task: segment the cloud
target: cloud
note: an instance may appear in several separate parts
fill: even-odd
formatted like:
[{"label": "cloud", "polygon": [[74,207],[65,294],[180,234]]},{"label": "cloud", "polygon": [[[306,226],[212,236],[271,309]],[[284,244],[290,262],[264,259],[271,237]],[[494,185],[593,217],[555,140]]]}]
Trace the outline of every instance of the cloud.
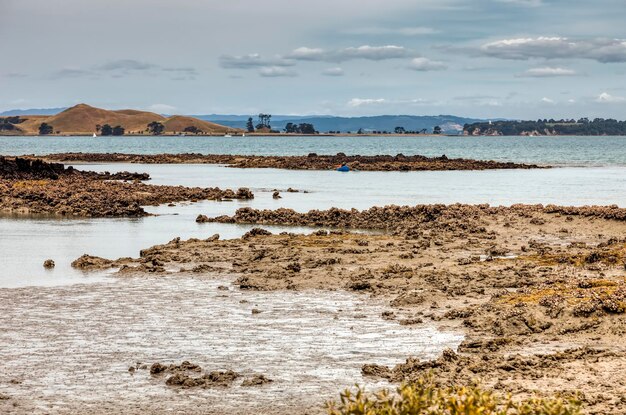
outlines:
[{"label": "cloud", "polygon": [[370,98],[354,98],[347,102],[348,107],[356,108],[365,106],[380,105],[431,105],[435,103],[430,100],[421,98],[411,99],[392,99],[378,98],[374,99]]},{"label": "cloud", "polygon": [[176,112],[177,108],[173,106],[165,104],[152,104],[154,105],[150,105],[147,109],[152,112],[163,114],[172,114]]},{"label": "cloud", "polygon": [[79,68],[71,67],[68,67],[55,71],[50,74],[50,78],[53,79],[79,78],[84,77],[93,76],[94,74],[92,71]]},{"label": "cloud", "polygon": [[601,103],[619,103],[626,102],[626,98],[618,96],[613,96],[606,92],[602,92],[595,100],[596,102]]},{"label": "cloud", "polygon": [[377,61],[403,58],[414,54],[404,47],[393,45],[377,46],[363,45],[363,46],[332,50],[327,50],[320,48],[315,48],[301,47],[294,50],[285,56],[286,59],[291,59],[301,61],[313,61],[340,62],[359,59]]},{"label": "cloud", "polygon": [[418,27],[387,28],[383,27],[368,27],[352,29],[345,31],[344,33],[352,35],[397,35],[409,37],[436,34],[441,32],[437,30],[429,27],[416,26]]},{"label": "cloud", "polygon": [[158,65],[153,64],[139,61],[131,59],[122,59],[109,62],[99,66],[96,69],[104,71],[143,71],[158,68]]},{"label": "cloud", "polygon": [[573,40],[563,37],[538,37],[536,38],[520,38],[499,40],[485,44],[480,47],[480,53],[486,56],[502,59],[519,60],[525,60],[537,58],[550,59],[584,59],[595,60],[602,63],[609,63],[626,62],[626,40],[620,39],[608,39],[602,38]]},{"label": "cloud", "polygon": [[419,57],[412,60],[408,66],[409,69],[416,71],[421,71],[423,72],[428,71],[439,71],[447,69],[447,65],[442,62],[438,61],[434,61],[423,57]]},{"label": "cloud", "polygon": [[220,57],[220,67],[228,69],[255,69],[261,67],[286,67],[295,65],[295,62],[283,59],[279,57],[268,59],[263,57],[257,53],[244,55],[239,56],[225,55]]},{"label": "cloud", "polygon": [[259,75],[263,77],[293,77],[298,76],[296,72],[290,69],[278,66],[272,66],[268,67],[264,67],[259,70]]},{"label": "cloud", "polygon": [[517,76],[520,77],[547,78],[548,77],[559,77],[576,76],[577,72],[573,70],[565,68],[557,67],[542,67],[538,68],[532,68]]},{"label": "cloud", "polygon": [[14,79],[20,78],[24,78],[28,76],[24,73],[12,72],[8,72],[10,73],[0,73],[1,78],[2,77]]},{"label": "cloud", "polygon": [[344,75],[344,70],[340,67],[334,67],[332,68],[328,68],[326,69],[321,73],[325,76],[339,77]]},{"label": "cloud", "polygon": [[190,67],[165,67],[155,64],[129,59],[111,61],[100,65],[93,66],[86,68],[68,67],[55,71],[50,74],[50,79],[58,79],[87,77],[98,78],[102,75],[106,75],[114,78],[122,78],[131,74],[144,73],[152,73],[150,74],[160,73],[167,74],[173,80],[193,80],[198,74],[197,69]]},{"label": "cloud", "polygon": [[368,99],[354,98],[349,101],[347,105],[351,107],[358,107],[370,105],[383,104],[387,102],[387,100],[383,98],[375,99]]}]

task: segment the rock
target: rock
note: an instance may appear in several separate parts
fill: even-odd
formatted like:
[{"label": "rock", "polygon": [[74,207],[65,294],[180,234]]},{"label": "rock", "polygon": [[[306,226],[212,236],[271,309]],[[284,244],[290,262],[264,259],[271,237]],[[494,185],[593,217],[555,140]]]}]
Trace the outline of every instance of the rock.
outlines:
[{"label": "rock", "polygon": [[251,311],[251,312],[253,315],[262,313],[262,311],[258,309],[254,308]]},{"label": "rock", "polygon": [[96,270],[109,268],[113,265],[113,261],[103,258],[89,255],[85,254],[71,263],[71,267],[84,270]]},{"label": "rock", "polygon": [[274,200],[275,199],[280,199],[283,197],[281,197],[279,192],[277,191],[275,191],[272,196]]},{"label": "rock", "polygon": [[273,380],[268,378],[264,375],[260,374],[257,374],[253,376],[253,377],[245,379],[244,380],[241,385],[241,386],[245,387],[258,386],[266,384],[273,382]]},{"label": "rock", "polygon": [[201,214],[197,216],[196,221],[198,223],[205,223],[210,222],[210,219],[205,215]]},{"label": "rock", "polygon": [[260,228],[254,228],[242,236],[243,239],[247,239],[252,237],[261,236],[267,236],[272,235],[272,233],[264,229]]},{"label": "rock", "polygon": [[157,363],[152,364],[150,368],[150,374],[153,375],[157,375],[165,372],[168,368],[169,367],[162,364],[157,362]]},{"label": "rock", "polygon": [[254,199],[254,195],[253,194],[248,188],[239,188],[236,194],[236,198],[241,199]]},{"label": "rock", "polygon": [[52,259],[48,259],[44,261],[43,266],[43,267],[47,269],[51,269],[55,267],[55,263]]},{"label": "rock", "polygon": [[363,376],[367,376],[372,377],[389,379],[392,375],[392,371],[389,367],[381,365],[375,364],[366,364],[362,366],[361,372]]}]

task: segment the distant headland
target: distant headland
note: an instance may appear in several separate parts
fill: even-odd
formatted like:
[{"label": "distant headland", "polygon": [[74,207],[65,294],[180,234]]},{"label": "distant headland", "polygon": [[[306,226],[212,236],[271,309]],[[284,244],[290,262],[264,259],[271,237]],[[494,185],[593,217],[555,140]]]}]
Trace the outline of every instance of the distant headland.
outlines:
[{"label": "distant headland", "polygon": [[0,135],[144,135],[174,135],[188,132],[212,135],[222,135],[232,132],[239,132],[239,130],[191,117],[177,115],[168,117],[151,112],[128,109],[111,111],[94,107],[84,104],[79,104],[54,115],[16,115],[0,118]]},{"label": "distant headland", "polygon": [[478,136],[579,136],[626,135],[626,121],[600,118],[560,119],[540,119],[536,121],[506,120],[499,119],[491,121],[446,115],[428,116],[404,115],[389,115],[350,117],[328,116],[306,116],[259,114],[254,116],[242,115],[168,115],[132,109],[110,110],[97,108],[84,103],[68,108],[35,109],[29,110],[12,110],[0,113],[0,135],[19,136],[82,136],[163,135],[167,136],[198,135],[212,136],[245,135],[275,135],[385,136],[413,135]]}]

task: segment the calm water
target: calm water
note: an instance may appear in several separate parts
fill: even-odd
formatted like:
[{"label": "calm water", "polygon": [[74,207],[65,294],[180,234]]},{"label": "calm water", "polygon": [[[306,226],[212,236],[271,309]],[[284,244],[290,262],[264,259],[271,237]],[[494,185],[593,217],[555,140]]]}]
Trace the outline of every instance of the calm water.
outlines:
[{"label": "calm water", "polygon": [[[183,203],[174,207],[160,206],[146,209],[160,215],[138,219],[64,219],[0,217],[0,260],[2,264],[0,286],[57,285],[88,281],[99,282],[104,276],[77,272],[70,267],[70,262],[85,253],[111,258],[137,255],[141,249],[168,241],[178,236],[184,239],[192,237],[205,238],[217,232],[224,238],[237,238],[252,227],[226,224],[196,224],[195,217],[200,213],[212,216],[234,213],[237,208],[247,206],[264,209],[291,208],[301,211],[334,207],[362,209],[390,204],[411,205],[423,203],[489,203],[495,205],[507,205],[515,203],[550,203],[566,205],[616,204],[626,208],[626,167],[561,168],[534,170],[509,170],[450,172],[357,172],[344,174],[332,171],[288,171],[273,169],[236,169],[213,165],[164,165],[97,164],[78,166],[84,169],[116,171],[131,170],[149,172],[154,184],[179,184],[191,186],[219,186],[223,188],[250,187],[257,197],[250,201]],[[276,200],[271,197],[273,189],[285,190],[290,187],[310,192],[282,193],[283,199]],[[50,271],[43,269],[42,264],[48,257],[54,259],[58,267]],[[275,231],[290,230],[307,233],[307,228],[279,228]]]},{"label": "calm water", "polygon": [[113,152],[146,154],[191,152],[209,154],[305,155],[312,152],[320,154],[335,154],[339,152],[364,155],[391,154],[438,156],[445,154],[450,157],[526,162],[555,165],[598,166],[626,166],[626,137],[431,137],[407,136],[403,137],[244,137],[100,137],[96,139],[89,137],[0,137],[0,154],[9,155],[36,154],[40,155],[61,152]]}]

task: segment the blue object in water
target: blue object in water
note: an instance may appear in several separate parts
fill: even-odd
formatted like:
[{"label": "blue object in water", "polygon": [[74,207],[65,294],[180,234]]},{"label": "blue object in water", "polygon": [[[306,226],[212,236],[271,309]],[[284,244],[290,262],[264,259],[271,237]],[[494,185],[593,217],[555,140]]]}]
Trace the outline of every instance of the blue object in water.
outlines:
[{"label": "blue object in water", "polygon": [[338,168],[337,167],[337,171],[342,172],[349,172],[350,170],[349,166],[345,165],[343,165]]}]

